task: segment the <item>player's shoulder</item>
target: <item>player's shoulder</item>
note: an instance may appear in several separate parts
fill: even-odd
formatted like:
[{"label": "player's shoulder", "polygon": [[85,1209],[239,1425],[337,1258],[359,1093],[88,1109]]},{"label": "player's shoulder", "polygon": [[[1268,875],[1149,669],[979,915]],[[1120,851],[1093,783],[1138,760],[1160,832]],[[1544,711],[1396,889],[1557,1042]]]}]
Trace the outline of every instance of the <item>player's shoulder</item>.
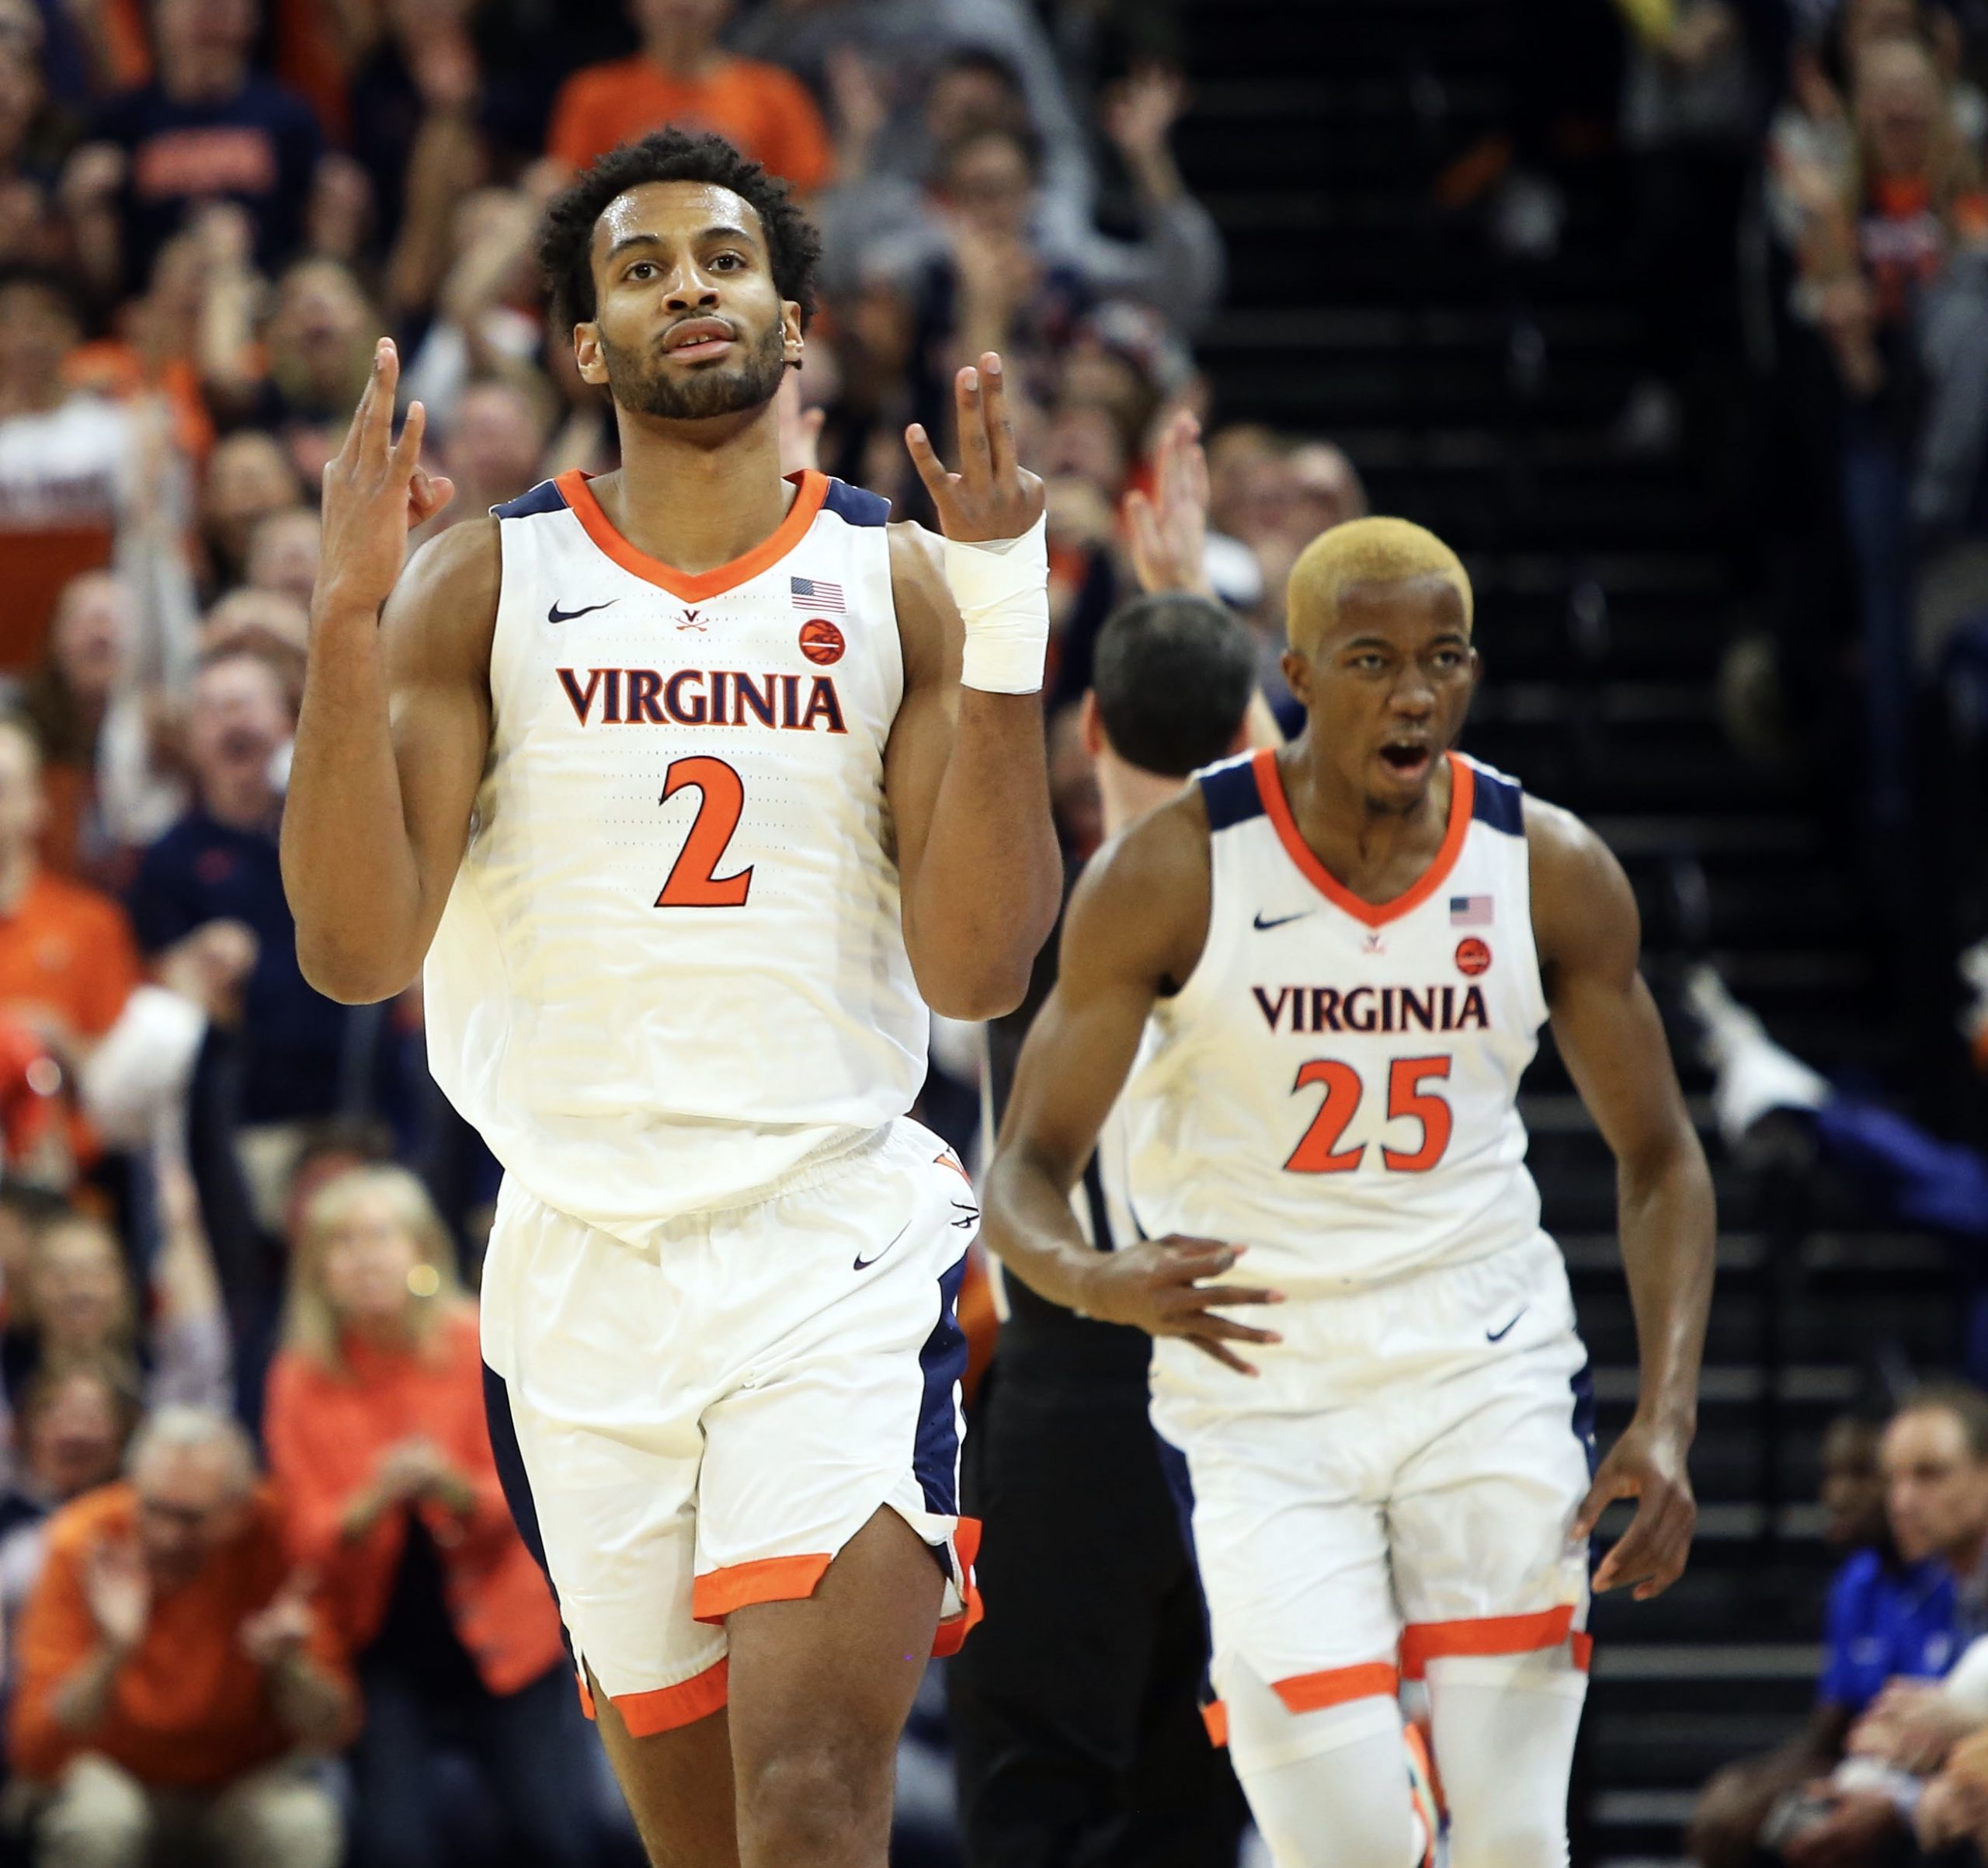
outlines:
[{"label": "player's shoulder", "polygon": [[1535,878],[1548,882],[1576,885],[1600,884],[1620,872],[1618,863],[1600,836],[1575,812],[1527,792],[1519,806],[1523,830]]},{"label": "player's shoulder", "polygon": [[464,520],[429,538],[411,557],[387,607],[386,621],[389,635],[399,644],[419,646],[419,659],[433,670],[454,661],[487,670],[503,581],[499,520],[493,516]]}]

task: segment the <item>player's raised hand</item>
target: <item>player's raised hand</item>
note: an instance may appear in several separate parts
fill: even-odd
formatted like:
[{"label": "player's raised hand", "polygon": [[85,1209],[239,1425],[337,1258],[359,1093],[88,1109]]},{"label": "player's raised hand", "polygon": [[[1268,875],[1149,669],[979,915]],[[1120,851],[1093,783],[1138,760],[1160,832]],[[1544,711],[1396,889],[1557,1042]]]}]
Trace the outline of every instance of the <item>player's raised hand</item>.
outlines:
[{"label": "player's raised hand", "polygon": [[1683,1435],[1639,1418],[1633,1420],[1601,1463],[1572,1525],[1570,1536],[1579,1541],[1590,1536],[1606,1507],[1619,1498],[1635,1498],[1638,1508],[1629,1528],[1609,1551],[1595,1572],[1593,1587],[1598,1592],[1626,1585],[1638,1602],[1653,1598],[1675,1582],[1685,1568],[1695,1524],[1696,1506],[1687,1469],[1687,1440]]},{"label": "player's raised hand", "polygon": [[1028,532],[1044,511],[1044,485],[1038,476],[1019,464],[1001,358],[989,351],[955,374],[955,392],[962,468],[956,473],[946,469],[923,426],[914,423],[905,432],[907,448],[934,505],[945,537],[961,542],[980,542],[1017,538]]},{"label": "player's raised hand", "polygon": [[344,444],[323,471],[323,558],[314,607],[377,614],[393,590],[404,563],[407,534],[446,506],[455,489],[448,478],[427,474],[419,462],[426,417],[422,403],[412,404],[397,442],[391,432],[398,368],[397,353],[391,339],[382,339],[376,347],[373,372],[363,393]]},{"label": "player's raised hand", "polygon": [[1201,1282],[1218,1277],[1235,1264],[1243,1248],[1214,1240],[1172,1235],[1097,1256],[1095,1265],[1088,1267],[1082,1303],[1083,1313],[1098,1320],[1137,1327],[1156,1336],[1180,1337],[1238,1373],[1254,1376],[1259,1371],[1227,1345],[1232,1342],[1276,1344],[1283,1339],[1274,1331],[1243,1324],[1219,1313],[1216,1307],[1281,1303],[1284,1294],[1270,1289]]},{"label": "player's raised hand", "polygon": [[1168,420],[1156,453],[1154,492],[1135,489],[1126,495],[1123,509],[1128,548],[1142,589],[1149,593],[1179,591],[1213,597],[1204,562],[1211,485],[1197,421],[1191,412],[1181,409]]}]

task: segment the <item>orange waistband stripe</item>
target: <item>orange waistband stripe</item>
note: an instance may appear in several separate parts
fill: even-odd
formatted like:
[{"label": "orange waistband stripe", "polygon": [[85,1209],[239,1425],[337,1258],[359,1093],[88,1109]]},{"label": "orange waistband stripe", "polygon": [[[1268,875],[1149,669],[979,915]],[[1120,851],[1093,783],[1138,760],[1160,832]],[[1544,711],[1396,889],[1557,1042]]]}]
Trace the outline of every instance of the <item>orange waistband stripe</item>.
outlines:
[{"label": "orange waistband stripe", "polygon": [[1225,1703],[1218,1699],[1201,1707],[1201,1716],[1211,1745],[1218,1748],[1226,1748],[1229,1740],[1227,1713]]},{"label": "orange waistband stripe", "polygon": [[697,1576],[693,1583],[693,1619],[703,1623],[718,1623],[738,1609],[768,1602],[803,1599],[811,1595],[833,1560],[829,1553],[813,1553],[771,1557],[726,1567]]},{"label": "orange waistband stripe", "polygon": [[1399,1692],[1400,1675],[1395,1667],[1383,1661],[1354,1665],[1288,1678],[1270,1683],[1287,1710],[1295,1713],[1326,1708],[1368,1696],[1392,1697]]},{"label": "orange waistband stripe", "polygon": [[[1525,1654],[1558,1647],[1576,1633],[1572,1628],[1573,1610],[1569,1604],[1524,1615],[1410,1625],[1404,1629],[1400,1642],[1402,1671],[1407,1678],[1420,1678],[1430,1660],[1454,1656],[1490,1657]],[[1585,1665],[1580,1644],[1587,1639],[1583,1633],[1576,1639],[1577,1664]]]},{"label": "orange waistband stripe", "polygon": [[[728,1662],[724,1658],[690,1679],[671,1686],[637,1694],[610,1696],[610,1701],[630,1734],[645,1738],[687,1725],[719,1710],[726,1704],[728,1689]],[[579,1689],[583,1710],[589,1720],[596,1717],[596,1706],[583,1675],[580,1677]]]}]

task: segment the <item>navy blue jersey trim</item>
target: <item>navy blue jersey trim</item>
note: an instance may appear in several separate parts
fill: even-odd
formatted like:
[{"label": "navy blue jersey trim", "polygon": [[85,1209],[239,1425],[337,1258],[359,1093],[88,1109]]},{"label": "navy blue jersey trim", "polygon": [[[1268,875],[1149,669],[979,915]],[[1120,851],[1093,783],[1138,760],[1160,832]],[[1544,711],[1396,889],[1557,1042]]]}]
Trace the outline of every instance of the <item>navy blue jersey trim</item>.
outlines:
[{"label": "navy blue jersey trim", "polygon": [[567,502],[554,482],[548,479],[516,498],[491,508],[492,515],[501,520],[521,518],[561,511],[567,509]]},{"label": "navy blue jersey trim", "polygon": [[855,487],[832,477],[829,478],[822,509],[836,514],[848,524],[854,526],[877,527],[887,524],[891,505],[888,499],[864,489]]},{"label": "navy blue jersey trim", "polygon": [[1252,761],[1246,760],[1203,773],[1198,778],[1211,832],[1218,832],[1263,815],[1263,807]]},{"label": "navy blue jersey trim", "polygon": [[1518,784],[1492,774],[1480,767],[1475,771],[1472,817],[1503,833],[1524,836],[1523,790]]}]

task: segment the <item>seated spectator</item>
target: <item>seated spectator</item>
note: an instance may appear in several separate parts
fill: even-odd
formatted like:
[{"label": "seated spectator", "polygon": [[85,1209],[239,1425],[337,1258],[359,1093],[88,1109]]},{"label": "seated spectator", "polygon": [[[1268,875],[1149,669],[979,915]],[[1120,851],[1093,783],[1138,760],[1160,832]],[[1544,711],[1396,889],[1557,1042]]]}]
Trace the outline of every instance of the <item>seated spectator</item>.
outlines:
[{"label": "seated spectator", "polygon": [[484,518],[493,506],[514,497],[544,478],[540,470],[549,436],[551,391],[543,385],[536,396],[516,381],[489,380],[471,384],[462,395],[436,450],[442,470],[455,484],[455,496],[429,524],[436,530],[466,518]]},{"label": "seated spectator", "polygon": [[547,154],[574,169],[583,169],[609,150],[666,125],[721,134],[750,158],[805,194],[820,188],[829,177],[831,160],[829,135],[812,98],[799,81],[776,66],[733,56],[718,46],[718,34],[732,9],[731,0],[630,0],[630,12],[642,41],[641,52],[631,58],[584,68],[565,81],[555,102],[547,141]]},{"label": "seated spectator", "polygon": [[330,1619],[315,1609],[303,1579],[290,1568],[278,1501],[258,1480],[248,1436],[224,1415],[174,1407],[154,1416],[133,1442],[128,1480],[86,1494],[58,1512],[49,1526],[46,1566],[22,1618],[10,1731],[11,1760],[30,1787],[29,1828],[37,1863],[137,1868],[159,1846],[229,1868],[336,1868],[342,1841],[337,1807],[307,1757],[348,1738],[358,1712],[346,1658]]},{"label": "seated spectator", "polygon": [[159,559],[178,558],[179,541],[162,529],[178,477],[165,417],[158,408],[123,403],[71,387],[65,373],[82,339],[82,315],[69,282],[61,275],[18,270],[0,274],[0,585],[9,594],[0,617],[0,668],[24,670],[38,659],[58,594],[77,573],[113,565],[145,588]]},{"label": "seated spectator", "polygon": [[[1899,1558],[1912,1565],[1934,1559],[1952,1581],[1952,1621],[1939,1615],[1938,1595],[1892,1605],[1850,1650],[1841,1691],[1874,1697],[1889,1675],[1935,1679],[1949,1671],[1967,1639],[1977,1632],[1988,1575],[1988,1397],[1962,1384],[1931,1384],[1908,1397],[1885,1428],[1879,1452],[1889,1518]],[[1769,1816],[1764,1834],[1792,1868],[1854,1868],[1883,1861],[1910,1842],[1910,1807],[1896,1783],[1876,1781],[1853,1758],[1830,1776],[1790,1793]]]},{"label": "seated spectator", "polygon": [[1826,1617],[1826,1655],[1814,1709],[1801,1731],[1770,1753],[1726,1768],[1708,1783],[1691,1822],[1688,1838],[1692,1859],[1705,1868],[1743,1868],[1755,1859],[1763,1827],[1781,1800],[1832,1770],[1841,1760],[1851,1724],[1890,1678],[1928,1671],[1932,1645],[1951,1643],[1955,1605],[1953,1578],[1932,1557],[1908,1564],[1899,1554],[1885,1511],[1885,1481],[1879,1464],[1880,1429],[1858,1416],[1844,1416],[1833,1423],[1823,1442],[1821,1491],[1826,1545],[1847,1553],[1831,1584]]},{"label": "seated spectator", "polygon": [[294,716],[283,679],[269,659],[237,647],[210,658],[196,679],[186,736],[196,802],[188,814],[146,852],[130,899],[133,920],[143,951],[155,956],[210,921],[238,921],[254,933],[257,954],[243,994],[242,1107],[254,1123],[271,1131],[262,1143],[268,1154],[286,1158],[296,1141],[290,1124],[328,1114],[372,1087],[357,1051],[348,1055],[347,1038],[363,1042],[367,1021],[318,993],[304,982],[296,955],[294,925],[282,886],[277,838],[283,800],[275,774],[294,730]]},{"label": "seated spectator", "polygon": [[293,1550],[339,1601],[367,1715],[355,1751],[355,1853],[359,1868],[424,1867],[442,1856],[433,1758],[448,1735],[467,1738],[484,1767],[487,1787],[538,1864],[591,1863],[584,1741],[557,1615],[545,1579],[515,1529],[501,1488],[486,1425],[475,1307],[460,1291],[447,1233],[419,1182],[402,1169],[381,1167],[353,1172],[325,1186],[312,1201],[292,1268],[283,1348],[272,1367],[265,1430],[273,1469],[290,1502]]},{"label": "seated spectator", "polygon": [[315,588],[320,560],[321,524],[315,511],[301,504],[269,513],[256,521],[250,534],[244,569],[246,584],[250,589],[275,593],[287,597],[308,613]]},{"label": "seated spectator", "polygon": [[131,289],[149,277],[158,252],[200,204],[224,199],[240,204],[252,218],[257,256],[266,267],[300,248],[323,142],[318,124],[307,103],[250,65],[260,23],[256,0],[160,0],[150,11],[157,62],[152,82],[113,97],[99,114],[91,142],[73,158],[65,189],[78,224],[78,256],[101,290]]},{"label": "seated spectator", "polygon": [[48,1368],[36,1377],[22,1397],[17,1420],[19,1451],[15,1482],[0,1498],[0,1640],[4,1640],[4,1658],[0,1658],[0,1693],[12,1690],[14,1639],[27,1598],[38,1580],[46,1555],[46,1525],[52,1513],[84,1492],[115,1480],[141,1412],[137,1398],[122,1369],[101,1359],[74,1361]]},{"label": "seated spectator", "polygon": [[130,923],[116,899],[53,873],[42,863],[38,844],[48,816],[40,750],[30,731],[19,722],[0,720],[0,1005],[13,1020],[27,1024],[72,1077],[116,1021],[141,977]]},{"label": "seated spectator", "polygon": [[221,595],[243,581],[251,539],[257,524],[273,513],[292,509],[302,502],[303,486],[298,471],[279,440],[260,430],[245,430],[224,438],[214,449],[203,484],[199,507],[200,534],[207,553],[210,593]]}]

